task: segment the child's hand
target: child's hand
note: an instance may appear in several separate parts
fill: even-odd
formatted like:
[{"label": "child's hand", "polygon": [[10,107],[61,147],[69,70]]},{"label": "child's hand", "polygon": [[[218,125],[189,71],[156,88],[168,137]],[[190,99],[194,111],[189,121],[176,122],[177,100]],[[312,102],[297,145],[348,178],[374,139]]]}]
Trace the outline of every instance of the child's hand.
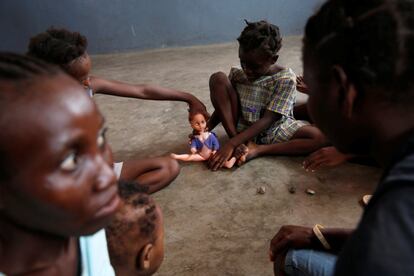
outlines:
[{"label": "child's hand", "polygon": [[197,153],[197,149],[192,147],[190,150],[192,154],[193,154]]},{"label": "child's hand", "polygon": [[289,226],[282,226],[278,232],[273,238],[270,244],[269,255],[271,262],[275,261],[278,255],[285,254],[290,249],[294,249],[311,248],[315,247],[314,244],[314,234],[312,228],[297,226],[287,225]]},{"label": "child's hand", "polygon": [[297,87],[296,85],[297,90],[305,94],[309,94],[309,90],[305,82],[304,83],[304,79],[303,76],[297,76],[296,82],[297,80]]},{"label": "child's hand", "polygon": [[231,158],[233,154],[235,147],[234,145],[229,142],[228,142],[219,150],[212,156],[210,158],[208,162],[208,166],[211,170],[215,171],[223,166],[225,162]]},{"label": "child's hand", "polygon": [[329,147],[325,147],[320,149],[313,153],[303,162],[303,166],[305,170],[314,172],[316,170],[323,167],[334,167],[339,165],[345,162],[353,157],[353,155],[345,154],[339,152],[335,147],[331,146]]}]

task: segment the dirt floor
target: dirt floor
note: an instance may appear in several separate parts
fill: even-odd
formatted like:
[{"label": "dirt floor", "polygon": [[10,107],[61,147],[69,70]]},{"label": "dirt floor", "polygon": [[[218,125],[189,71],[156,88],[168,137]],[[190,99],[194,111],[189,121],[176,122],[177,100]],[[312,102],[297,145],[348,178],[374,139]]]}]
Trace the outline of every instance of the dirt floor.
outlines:
[{"label": "dirt floor", "polygon": [[[358,222],[362,210],[357,201],[364,195],[371,192],[380,176],[378,169],[349,163],[333,169],[326,169],[313,173],[306,172],[301,165],[305,157],[267,157],[254,160],[237,169],[210,172],[203,163],[182,164],[181,174],[170,186],[154,195],[164,212],[166,253],[164,262],[157,275],[272,275],[272,265],[268,259],[268,243],[282,224],[298,224],[311,226],[316,223],[336,227],[353,227]],[[93,56],[93,73],[99,76],[131,83],[151,83],[191,92],[204,101],[211,113],[212,107],[209,99],[208,80],[210,75],[217,71],[228,72],[231,65],[238,65],[237,43]],[[180,153],[187,152],[187,136],[190,132],[185,103],[144,101],[97,95],[95,99],[106,117],[109,128],[109,139],[117,160],[165,155],[171,152]],[[280,56],[279,63],[301,74],[301,37],[286,37]],[[216,129],[221,141],[225,141],[224,132],[221,126]],[[262,185],[267,189],[264,195],[257,194],[256,189]],[[312,196],[305,193],[309,187],[317,193]],[[296,194],[288,193],[291,186],[296,187]],[[299,101],[305,100],[304,95],[299,95]]]}]

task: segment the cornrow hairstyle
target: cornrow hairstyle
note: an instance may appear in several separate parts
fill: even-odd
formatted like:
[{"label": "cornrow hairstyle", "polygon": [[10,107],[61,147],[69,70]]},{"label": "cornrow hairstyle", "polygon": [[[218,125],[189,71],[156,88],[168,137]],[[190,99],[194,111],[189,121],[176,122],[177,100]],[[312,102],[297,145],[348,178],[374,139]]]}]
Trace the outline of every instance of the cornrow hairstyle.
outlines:
[{"label": "cornrow hairstyle", "polygon": [[414,2],[410,0],[329,0],[316,14],[309,19],[305,29],[304,52],[312,56],[318,65],[327,69],[335,65],[340,65],[359,89],[363,90],[364,86],[375,86],[385,88],[380,90],[383,96],[389,101],[396,102],[404,102],[412,97],[403,92],[412,87],[414,71]]},{"label": "cornrow hairstyle", "polygon": [[35,58],[30,57],[17,54],[4,52],[0,52],[0,81],[11,81],[13,82],[23,80],[27,80],[43,75],[54,75],[61,71],[56,67],[48,64],[42,61]]},{"label": "cornrow hairstyle", "polygon": [[247,25],[244,29],[241,34],[237,39],[241,48],[245,51],[255,50],[261,48],[272,57],[277,55],[282,46],[282,39],[280,31],[278,26],[271,24],[266,21],[262,20],[257,22],[248,22],[246,19],[245,21]]},{"label": "cornrow hairstyle", "polygon": [[45,32],[39,34],[31,38],[28,47],[28,55],[36,57],[48,62],[51,63],[63,66],[68,64],[85,54],[87,46],[87,38],[79,33],[70,31],[65,29],[58,29],[51,27]]},{"label": "cornrow hairstyle", "polygon": [[[16,99],[23,96],[26,90],[23,84],[34,80],[35,78],[43,76],[52,76],[57,74],[62,71],[57,67],[31,57],[29,57],[17,54],[4,52],[0,52],[0,110],[3,112],[7,112],[7,106]],[[8,156],[7,145],[0,145],[0,179],[5,180],[9,179],[14,170],[11,166]],[[8,89],[3,85],[7,83],[16,84],[14,89]],[[1,119],[2,117],[4,120],[4,114],[0,115],[0,126],[8,123]],[[0,136],[2,141],[8,138]],[[7,135],[7,133],[2,132],[2,134]]]},{"label": "cornrow hairstyle", "polygon": [[150,198],[147,192],[148,188],[135,182],[119,181],[119,193],[121,198],[128,209],[134,211],[130,212],[121,212],[113,219],[111,223],[106,229],[108,241],[108,245],[110,248],[111,263],[118,265],[126,265],[127,258],[125,256],[128,252],[124,252],[123,248],[127,247],[125,243],[131,242],[127,238],[129,233],[153,240],[153,235],[155,228],[155,220],[158,218],[155,212],[156,206]]}]

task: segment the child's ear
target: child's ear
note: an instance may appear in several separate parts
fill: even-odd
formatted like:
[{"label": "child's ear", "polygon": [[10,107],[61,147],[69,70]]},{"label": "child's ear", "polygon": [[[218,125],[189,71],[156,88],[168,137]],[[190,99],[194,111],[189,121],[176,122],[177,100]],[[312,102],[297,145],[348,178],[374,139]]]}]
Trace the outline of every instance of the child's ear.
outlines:
[{"label": "child's ear", "polygon": [[144,247],[139,253],[137,257],[137,270],[140,271],[144,272],[150,269],[153,246],[152,243],[149,243],[144,246]]},{"label": "child's ear", "polygon": [[339,100],[338,104],[340,108],[341,112],[346,118],[350,119],[353,115],[358,95],[358,92],[354,84],[350,80],[345,72],[342,67],[338,66],[333,66],[333,73],[336,84],[338,87],[338,100]]}]

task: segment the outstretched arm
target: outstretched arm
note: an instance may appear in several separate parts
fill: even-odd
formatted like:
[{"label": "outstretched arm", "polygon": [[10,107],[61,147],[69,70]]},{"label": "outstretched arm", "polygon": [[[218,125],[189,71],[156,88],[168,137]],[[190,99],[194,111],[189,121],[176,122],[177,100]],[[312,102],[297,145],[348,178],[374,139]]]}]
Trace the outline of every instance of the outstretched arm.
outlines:
[{"label": "outstretched arm", "polygon": [[197,98],[193,95],[189,93],[172,89],[162,87],[154,85],[134,85],[111,80],[108,80],[95,77],[91,77],[91,86],[95,93],[107,94],[117,96],[134,98],[150,100],[158,100],[181,101],[185,102],[189,104],[189,111],[206,111],[205,105]]}]

